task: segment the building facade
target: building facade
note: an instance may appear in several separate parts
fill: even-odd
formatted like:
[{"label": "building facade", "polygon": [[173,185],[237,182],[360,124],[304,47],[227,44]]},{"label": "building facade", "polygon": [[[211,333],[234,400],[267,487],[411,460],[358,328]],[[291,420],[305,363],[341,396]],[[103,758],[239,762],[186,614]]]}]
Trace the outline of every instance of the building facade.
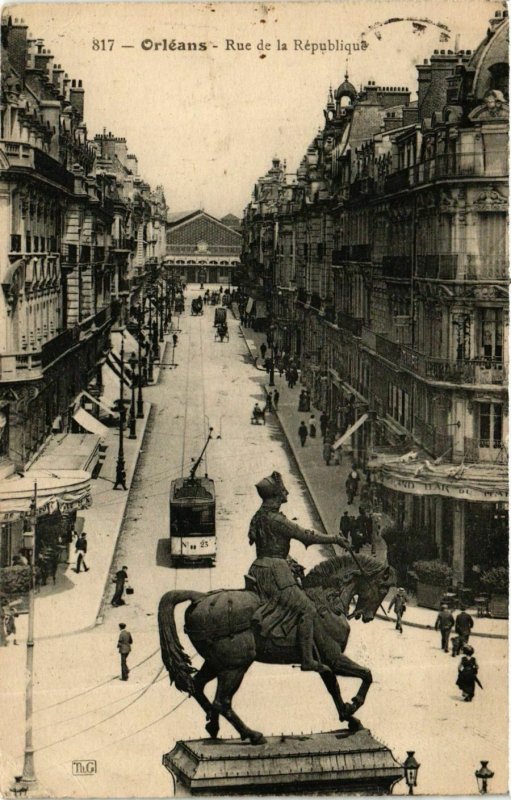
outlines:
[{"label": "building facade", "polygon": [[201,210],[168,214],[167,219],[166,250],[165,263],[168,269],[183,282],[219,283],[229,287],[233,282],[233,278],[239,266],[242,237],[231,223],[237,219],[228,217],[228,224],[221,221]]},{"label": "building facade", "polygon": [[[372,81],[358,93],[347,77],[327,98],[324,126],[311,143],[295,175],[274,181],[275,203],[259,221],[253,205],[269,177],[262,177],[245,215],[243,268],[271,290],[271,314],[282,346],[300,358],[303,380],[309,387],[316,406],[325,409],[371,476],[375,504],[389,513],[408,545],[408,558],[437,557],[452,565],[456,583],[474,585],[481,570],[507,562],[508,439],[507,350],[509,298],[507,236],[508,188],[508,20],[506,11],[497,13],[477,51],[437,51],[418,70],[418,100],[412,101],[408,87],[379,87]],[[354,408],[359,425],[351,432],[346,408]]]},{"label": "building facade", "polygon": [[[103,390],[102,366],[111,347],[110,332],[113,322],[129,318],[130,296],[157,264],[160,268],[165,246],[166,203],[160,186],[153,193],[137,174],[135,157],[124,153],[122,143],[110,135],[89,140],[84,119],[84,89],[80,80],[71,80],[41,40],[31,38],[24,22],[6,16],[2,23],[2,76],[0,161],[0,480],[28,469],[52,435],[76,431],[75,412],[83,390],[98,398]],[[18,543],[21,529],[15,529],[0,516],[0,565],[5,566]]]}]

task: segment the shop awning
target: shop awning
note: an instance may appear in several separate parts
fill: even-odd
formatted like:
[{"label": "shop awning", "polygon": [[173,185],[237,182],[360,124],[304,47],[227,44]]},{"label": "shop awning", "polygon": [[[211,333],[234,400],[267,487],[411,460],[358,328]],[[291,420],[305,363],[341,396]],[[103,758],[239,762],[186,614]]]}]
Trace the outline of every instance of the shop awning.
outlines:
[{"label": "shop awning", "polygon": [[37,486],[37,504],[36,513],[38,517],[54,513],[59,510],[65,512],[87,508],[91,505],[90,476],[88,472],[76,470],[50,470],[32,469],[23,477],[15,475],[0,481],[0,522],[8,522],[32,515],[35,486]]},{"label": "shop awning", "polygon": [[257,300],[255,304],[256,306],[256,319],[263,319],[267,317],[267,310],[266,301]]},{"label": "shop awning", "polygon": [[453,499],[474,502],[486,502],[495,503],[508,501],[508,470],[506,464],[483,463],[454,465],[450,463],[446,464],[434,464],[422,453],[412,451],[401,456],[381,455],[368,463],[374,481],[394,491],[417,495],[432,495],[449,497]]},{"label": "shop awning", "polygon": [[95,434],[101,438],[105,438],[108,433],[108,428],[105,426],[97,419],[90,414],[83,408],[78,408],[73,415],[73,419],[88,432]]},{"label": "shop awning", "polygon": [[251,297],[249,297],[248,301],[247,301],[245,310],[247,314],[250,314],[251,313],[254,302],[254,299]]},{"label": "shop awning", "polygon": [[108,405],[104,402],[94,397],[86,391],[84,391],[78,396],[77,401],[83,396],[87,397],[90,401],[96,404],[101,409],[105,412],[112,416],[112,417],[117,418],[120,414],[116,411],[112,411]]},{"label": "shop awning", "polygon": [[368,419],[368,415],[369,414],[365,413],[350,427],[339,437],[332,446],[332,450],[336,450],[343,445],[346,440]]},{"label": "shop awning", "polygon": [[34,462],[30,473],[34,470],[49,470],[50,472],[63,470],[68,471],[74,471],[93,472],[99,458],[102,440],[100,436],[89,433],[61,433],[52,436],[45,446],[43,451]]}]

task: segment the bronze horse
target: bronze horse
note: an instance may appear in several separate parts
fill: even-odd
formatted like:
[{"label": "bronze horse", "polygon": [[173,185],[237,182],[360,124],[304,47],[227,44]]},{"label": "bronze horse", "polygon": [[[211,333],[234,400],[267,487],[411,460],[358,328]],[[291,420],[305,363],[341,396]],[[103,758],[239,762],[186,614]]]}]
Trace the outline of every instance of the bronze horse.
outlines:
[{"label": "bronze horse", "polygon": [[[242,739],[249,739],[252,744],[265,743],[264,735],[247,727],[232,709],[232,699],[239,688],[246,672],[254,661],[268,663],[301,664],[295,630],[290,630],[286,639],[277,641],[262,638],[250,621],[261,603],[257,594],[250,590],[223,590],[206,593],[184,590],[167,592],[160,600],[158,614],[162,660],[177,688],[192,695],[207,714],[206,730],[213,739],[218,735],[220,714],[232,724]],[[340,721],[347,721],[353,730],[361,726],[353,715],[363,703],[372,681],[371,670],[354,662],[344,654],[350,631],[348,613],[351,601],[356,596],[356,606],[350,617],[370,622],[390,587],[395,584],[395,574],[392,568],[370,556],[359,554],[356,564],[350,554],[328,558],[316,566],[301,579],[302,586],[318,609],[319,616],[315,626],[315,641],[322,661],[331,671],[319,674],[334,702]],[[199,670],[195,669],[179,641],[174,616],[175,606],[186,601],[191,603],[185,613],[185,631],[204,661]],[[361,683],[358,691],[350,703],[343,702],[336,676],[360,678]],[[205,684],[216,678],[218,682],[215,700],[211,703],[204,693]]]}]

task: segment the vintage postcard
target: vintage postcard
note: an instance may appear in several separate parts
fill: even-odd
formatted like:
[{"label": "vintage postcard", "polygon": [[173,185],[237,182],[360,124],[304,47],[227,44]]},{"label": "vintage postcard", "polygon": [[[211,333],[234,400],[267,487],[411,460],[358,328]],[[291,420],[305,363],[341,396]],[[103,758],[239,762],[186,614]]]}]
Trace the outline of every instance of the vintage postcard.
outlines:
[{"label": "vintage postcard", "polygon": [[505,794],[508,790],[508,244],[509,29],[507,4],[492,1],[354,0],[350,2],[42,3],[4,5],[2,12],[0,182],[0,787],[1,797],[132,798],[202,795]]}]

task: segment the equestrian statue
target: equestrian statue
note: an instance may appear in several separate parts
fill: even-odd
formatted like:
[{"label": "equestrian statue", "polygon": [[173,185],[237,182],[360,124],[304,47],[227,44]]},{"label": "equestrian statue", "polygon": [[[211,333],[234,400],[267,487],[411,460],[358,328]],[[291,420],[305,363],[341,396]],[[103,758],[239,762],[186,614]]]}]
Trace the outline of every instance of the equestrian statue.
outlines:
[{"label": "equestrian statue", "polygon": [[[289,496],[280,474],[275,472],[255,485],[263,503],[251,520],[248,539],[256,549],[256,558],[249,569],[244,590],[222,590],[203,593],[190,590],[169,591],[161,598],[158,615],[162,659],[172,683],[195,699],[206,713],[208,734],[213,738],[218,737],[220,715],[230,722],[242,738],[256,745],[266,742],[263,734],[248,727],[232,709],[232,700],[253,661],[275,664],[300,665],[302,670],[318,672],[333,700],[340,721],[347,721],[351,731],[362,727],[354,715],[363,703],[372,682],[371,670],[354,662],[344,654],[350,631],[349,619],[353,617],[370,623],[391,586],[396,584],[394,569],[366,554],[354,555],[347,540],[340,535],[328,535],[305,529],[287,519],[279,509]],[[337,545],[345,550],[341,555],[333,554],[305,574],[303,568],[288,556],[292,539],[300,540],[304,545]],[[197,671],[179,640],[174,615],[175,606],[185,602],[190,603],[185,613],[185,631],[204,662]],[[342,699],[337,676],[359,678],[361,682],[358,691],[349,703]],[[204,693],[205,684],[217,678],[216,696],[211,703]],[[350,605],[356,597],[355,606],[350,614]]]}]

